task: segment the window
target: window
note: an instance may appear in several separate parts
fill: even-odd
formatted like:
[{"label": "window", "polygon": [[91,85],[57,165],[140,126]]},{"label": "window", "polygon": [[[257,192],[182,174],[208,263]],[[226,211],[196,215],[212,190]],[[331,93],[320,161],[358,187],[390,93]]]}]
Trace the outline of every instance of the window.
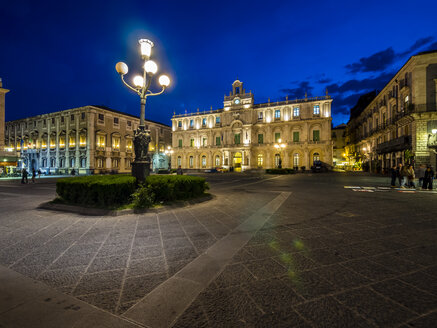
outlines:
[{"label": "window", "polygon": [[86,158],[81,158],[81,168],[85,168],[86,166]]},{"label": "window", "polygon": [[97,161],[97,167],[99,168],[103,168],[103,163],[104,163],[102,158],[98,158]]},{"label": "window", "polygon": [[206,168],[206,156],[203,155],[201,159],[201,162],[202,168]]},{"label": "window", "polygon": [[84,120],[85,118],[85,112],[82,112],[81,115],[81,119]]},{"label": "window", "polygon": [[114,121],[114,125],[118,125],[119,123],[119,118],[115,117],[114,116],[114,120],[112,121]]},{"label": "window", "polygon": [[181,156],[178,156],[177,159],[177,165],[178,167],[181,166]]},{"label": "window", "polygon": [[65,146],[65,136],[64,138],[63,136],[59,138],[59,146],[60,148],[64,148]]},{"label": "window", "polygon": [[220,118],[218,115],[216,118],[216,124],[220,124]]},{"label": "window", "polygon": [[46,120],[44,118],[43,123],[43,127],[46,127]]},{"label": "window", "polygon": [[220,157],[221,156],[217,155],[215,157],[215,166],[218,167],[220,166]]},{"label": "window", "polygon": [[181,148],[182,148],[182,144],[183,140],[181,139],[179,139],[178,142],[178,147]]},{"label": "window", "polygon": [[313,162],[316,161],[320,161],[320,157],[319,153],[314,153],[313,156]]},{"label": "window", "polygon": [[98,114],[98,120],[100,121],[104,121],[104,115],[102,114]]},{"label": "window", "polygon": [[293,156],[293,165],[294,167],[298,167],[299,165],[299,154],[297,153],[296,152]]},{"label": "window", "polygon": [[62,168],[64,167],[64,160],[62,157],[59,161],[59,167]]},{"label": "window", "polygon": [[76,142],[75,141],[75,137],[71,136],[69,138],[69,147],[75,147]]},{"label": "window", "polygon": [[275,133],[274,137],[275,135],[275,142],[279,142],[279,139],[281,139],[280,133]]},{"label": "window", "polygon": [[118,168],[119,166],[119,159],[113,159],[112,163],[112,167],[114,168]]},{"label": "window", "polygon": [[293,142],[299,142],[299,133],[298,131],[294,131],[293,134]]},{"label": "window", "polygon": [[320,141],[320,131],[318,130],[313,130],[313,141]]},{"label": "window", "polygon": [[261,154],[260,153],[257,157],[257,166],[261,168],[262,166],[263,168],[263,155]]},{"label": "window", "polygon": [[194,147],[194,139],[190,139],[190,147]]},{"label": "window", "polygon": [[130,152],[132,151],[133,142],[132,139],[127,139],[126,144],[127,151]]},{"label": "window", "polygon": [[206,126],[206,118],[203,118],[202,121],[202,126]]},{"label": "window", "polygon": [[282,166],[282,162],[280,154],[275,154],[275,166],[276,168],[280,168]]},{"label": "window", "polygon": [[113,137],[112,140],[112,147],[114,151],[119,151],[120,149],[120,137]]},{"label": "window", "polygon": [[189,167],[192,168],[193,168],[193,163],[194,159],[193,156],[190,156],[189,159]]},{"label": "window", "polygon": [[55,118],[52,118],[51,121],[52,124],[55,124]]},{"label": "window", "polygon": [[81,147],[85,147],[86,145],[86,136],[84,135],[80,135],[79,140],[79,146]]},{"label": "window", "polygon": [[202,146],[205,147],[207,146],[207,138],[204,137],[202,140]]},{"label": "window", "polygon": [[42,163],[42,167],[46,167],[47,165],[47,159],[43,159]]},{"label": "window", "polygon": [[293,116],[295,117],[299,117],[300,113],[300,111],[299,107],[294,107],[293,110]]},{"label": "window", "polygon": [[100,148],[104,148],[105,146],[105,136],[100,135],[98,136],[97,137],[97,147]]},{"label": "window", "polygon": [[51,159],[50,162],[50,167],[55,167],[55,159]]},{"label": "window", "polygon": [[263,119],[263,112],[258,112],[258,120],[262,121]]},{"label": "window", "polygon": [[275,119],[280,119],[281,115],[281,114],[280,110],[275,110]]},{"label": "window", "polygon": [[178,121],[178,127],[182,127],[182,121]]},{"label": "window", "polygon": [[258,144],[263,144],[263,134],[258,134]]},{"label": "window", "polygon": [[64,117],[61,117],[61,123],[64,123]]},{"label": "window", "polygon": [[314,105],[313,110],[313,114],[316,115],[320,115],[320,106],[318,105]]},{"label": "window", "polygon": [[132,122],[131,121],[127,121],[127,126],[130,127],[132,126]]},{"label": "window", "polygon": [[221,142],[221,140],[220,136],[217,136],[216,139],[216,145],[219,146],[220,146]]},{"label": "window", "polygon": [[240,93],[240,87],[236,87],[235,89],[235,93],[238,94]]},{"label": "window", "polygon": [[70,118],[70,121],[73,122],[74,120],[74,115],[72,114]]},{"label": "window", "polygon": [[238,133],[239,134],[235,134],[234,137],[234,143],[238,145],[239,143],[240,145],[240,134]]},{"label": "window", "polygon": [[74,158],[70,158],[70,167],[74,167],[75,165],[75,159]]},{"label": "window", "polygon": [[194,124],[194,120],[190,120],[190,128],[193,128]]}]

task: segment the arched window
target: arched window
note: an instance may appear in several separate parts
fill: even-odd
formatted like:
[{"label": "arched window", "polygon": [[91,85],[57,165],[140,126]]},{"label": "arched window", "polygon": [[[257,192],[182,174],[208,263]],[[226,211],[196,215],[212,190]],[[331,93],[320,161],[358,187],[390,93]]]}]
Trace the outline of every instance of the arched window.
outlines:
[{"label": "arched window", "polygon": [[314,153],[313,156],[313,162],[316,161],[320,161],[320,157],[319,153]]},{"label": "arched window", "polygon": [[119,166],[119,159],[113,159],[112,163],[112,167],[114,168],[118,168]]},{"label": "arched window", "polygon": [[202,168],[206,168],[206,157],[204,154],[201,159],[201,162]]},{"label": "arched window", "polygon": [[74,158],[70,158],[70,167],[74,167],[75,163],[75,159]]},{"label": "arched window", "polygon": [[84,168],[86,167],[86,158],[81,158],[81,167]]},{"label": "arched window", "polygon": [[97,161],[97,167],[99,168],[103,168],[103,159],[102,158],[98,158]]},{"label": "arched window", "polygon": [[64,167],[64,159],[61,158],[59,161],[59,166],[60,168]]},{"label": "arched window", "polygon": [[181,156],[178,156],[177,159],[177,165],[178,167],[181,166]]},{"label": "arched window", "polygon": [[298,167],[299,165],[299,154],[297,153],[296,152],[293,156],[293,165],[294,167]]},{"label": "arched window", "polygon": [[281,158],[280,154],[275,154],[275,167],[280,168],[280,167],[282,164]]},{"label": "arched window", "polygon": [[258,154],[257,159],[257,166],[261,168],[263,167],[263,156],[262,154]]},{"label": "arched window", "polygon": [[51,159],[50,162],[50,167],[55,167],[55,159]]},{"label": "arched window", "polygon": [[190,156],[189,159],[189,167],[192,168],[193,168],[193,163],[194,159],[193,156]]},{"label": "arched window", "polygon": [[220,157],[221,156],[217,155],[215,157],[215,166],[218,167],[220,166]]}]

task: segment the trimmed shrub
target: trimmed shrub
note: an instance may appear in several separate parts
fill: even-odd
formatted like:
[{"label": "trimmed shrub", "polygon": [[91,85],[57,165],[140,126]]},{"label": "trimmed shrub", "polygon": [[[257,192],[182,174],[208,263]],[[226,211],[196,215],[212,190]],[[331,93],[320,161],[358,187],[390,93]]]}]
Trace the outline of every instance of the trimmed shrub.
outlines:
[{"label": "trimmed shrub", "polygon": [[184,175],[153,175],[146,178],[146,188],[150,190],[150,193],[154,195],[154,202],[169,201],[182,199],[186,199],[202,195],[209,187],[204,178]]},{"label": "trimmed shrub", "polygon": [[133,205],[135,208],[139,208],[141,209],[146,208],[152,206],[154,202],[155,196],[151,190],[141,185],[132,195]]},{"label": "trimmed shrub", "polygon": [[102,207],[114,207],[118,205],[122,205],[128,203],[136,188],[136,180],[134,177],[126,175],[111,175],[107,176],[85,176],[59,179],[56,184],[56,192],[65,201],[72,203]]},{"label": "trimmed shrub", "polygon": [[278,169],[280,168],[276,168],[274,169],[266,169],[266,173],[269,174],[293,174],[296,172],[293,169],[289,168],[284,168]]}]

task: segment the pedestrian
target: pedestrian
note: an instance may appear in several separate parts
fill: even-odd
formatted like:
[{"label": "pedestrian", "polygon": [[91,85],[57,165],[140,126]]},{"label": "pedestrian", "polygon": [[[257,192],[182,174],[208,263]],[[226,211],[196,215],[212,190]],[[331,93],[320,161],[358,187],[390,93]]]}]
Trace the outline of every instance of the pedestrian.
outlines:
[{"label": "pedestrian", "polygon": [[177,175],[183,175],[183,172],[181,166],[179,165],[177,169]]},{"label": "pedestrian", "polygon": [[34,167],[32,170],[32,183],[35,183],[36,173],[36,171]]},{"label": "pedestrian", "polygon": [[73,177],[76,173],[75,169],[73,168],[71,172],[71,174]]},{"label": "pedestrian", "polygon": [[433,188],[433,184],[434,172],[432,168],[432,166],[428,165],[424,176],[422,188],[424,190],[429,189],[427,190],[432,190]]},{"label": "pedestrian", "polygon": [[37,174],[38,172],[38,178],[42,177],[41,176],[41,172],[42,173],[40,169],[39,168]]},{"label": "pedestrian", "polygon": [[396,169],[396,173],[399,183],[400,188],[402,185],[402,177],[401,175],[402,165],[403,164],[399,163]]},{"label": "pedestrian", "polygon": [[419,180],[418,179],[419,183],[419,187],[422,187],[423,185],[423,181],[425,174],[426,168],[427,167],[423,164],[419,166],[418,172],[417,176]]},{"label": "pedestrian", "polygon": [[407,170],[407,174],[408,186],[410,188],[415,188],[414,179],[415,179],[415,175],[414,170],[412,165],[409,165]]},{"label": "pedestrian", "polygon": [[391,186],[392,188],[396,187],[397,170],[397,169],[396,165],[393,165],[390,170],[391,176]]},{"label": "pedestrian", "polygon": [[401,178],[401,182],[400,187],[402,188],[406,188],[407,183],[407,179],[408,173],[407,166],[401,164],[400,174]]},{"label": "pedestrian", "polygon": [[26,183],[27,185],[28,181],[28,173],[26,169],[24,167],[22,170],[22,178],[21,183],[24,184]]}]

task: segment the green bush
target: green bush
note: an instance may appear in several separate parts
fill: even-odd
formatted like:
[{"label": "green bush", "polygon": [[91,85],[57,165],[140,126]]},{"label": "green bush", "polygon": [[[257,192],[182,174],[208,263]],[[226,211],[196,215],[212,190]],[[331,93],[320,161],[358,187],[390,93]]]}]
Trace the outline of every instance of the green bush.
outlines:
[{"label": "green bush", "polygon": [[293,169],[289,168],[284,168],[278,169],[280,168],[276,168],[274,169],[266,169],[266,173],[269,174],[293,174],[296,172]]},{"label": "green bush", "polygon": [[134,177],[125,175],[108,175],[104,176],[87,176],[58,179],[56,186],[56,192],[65,201],[72,203],[102,207],[113,207],[128,203],[136,188],[136,181]]},{"label": "green bush", "polygon": [[154,202],[169,201],[182,199],[186,199],[202,195],[209,187],[204,178],[184,175],[153,175],[146,178],[146,188],[150,190],[150,193],[154,195]]},{"label": "green bush", "polygon": [[141,185],[132,195],[133,205],[135,208],[139,208],[141,209],[149,207],[153,205],[155,199],[155,195],[151,191],[150,189]]}]

